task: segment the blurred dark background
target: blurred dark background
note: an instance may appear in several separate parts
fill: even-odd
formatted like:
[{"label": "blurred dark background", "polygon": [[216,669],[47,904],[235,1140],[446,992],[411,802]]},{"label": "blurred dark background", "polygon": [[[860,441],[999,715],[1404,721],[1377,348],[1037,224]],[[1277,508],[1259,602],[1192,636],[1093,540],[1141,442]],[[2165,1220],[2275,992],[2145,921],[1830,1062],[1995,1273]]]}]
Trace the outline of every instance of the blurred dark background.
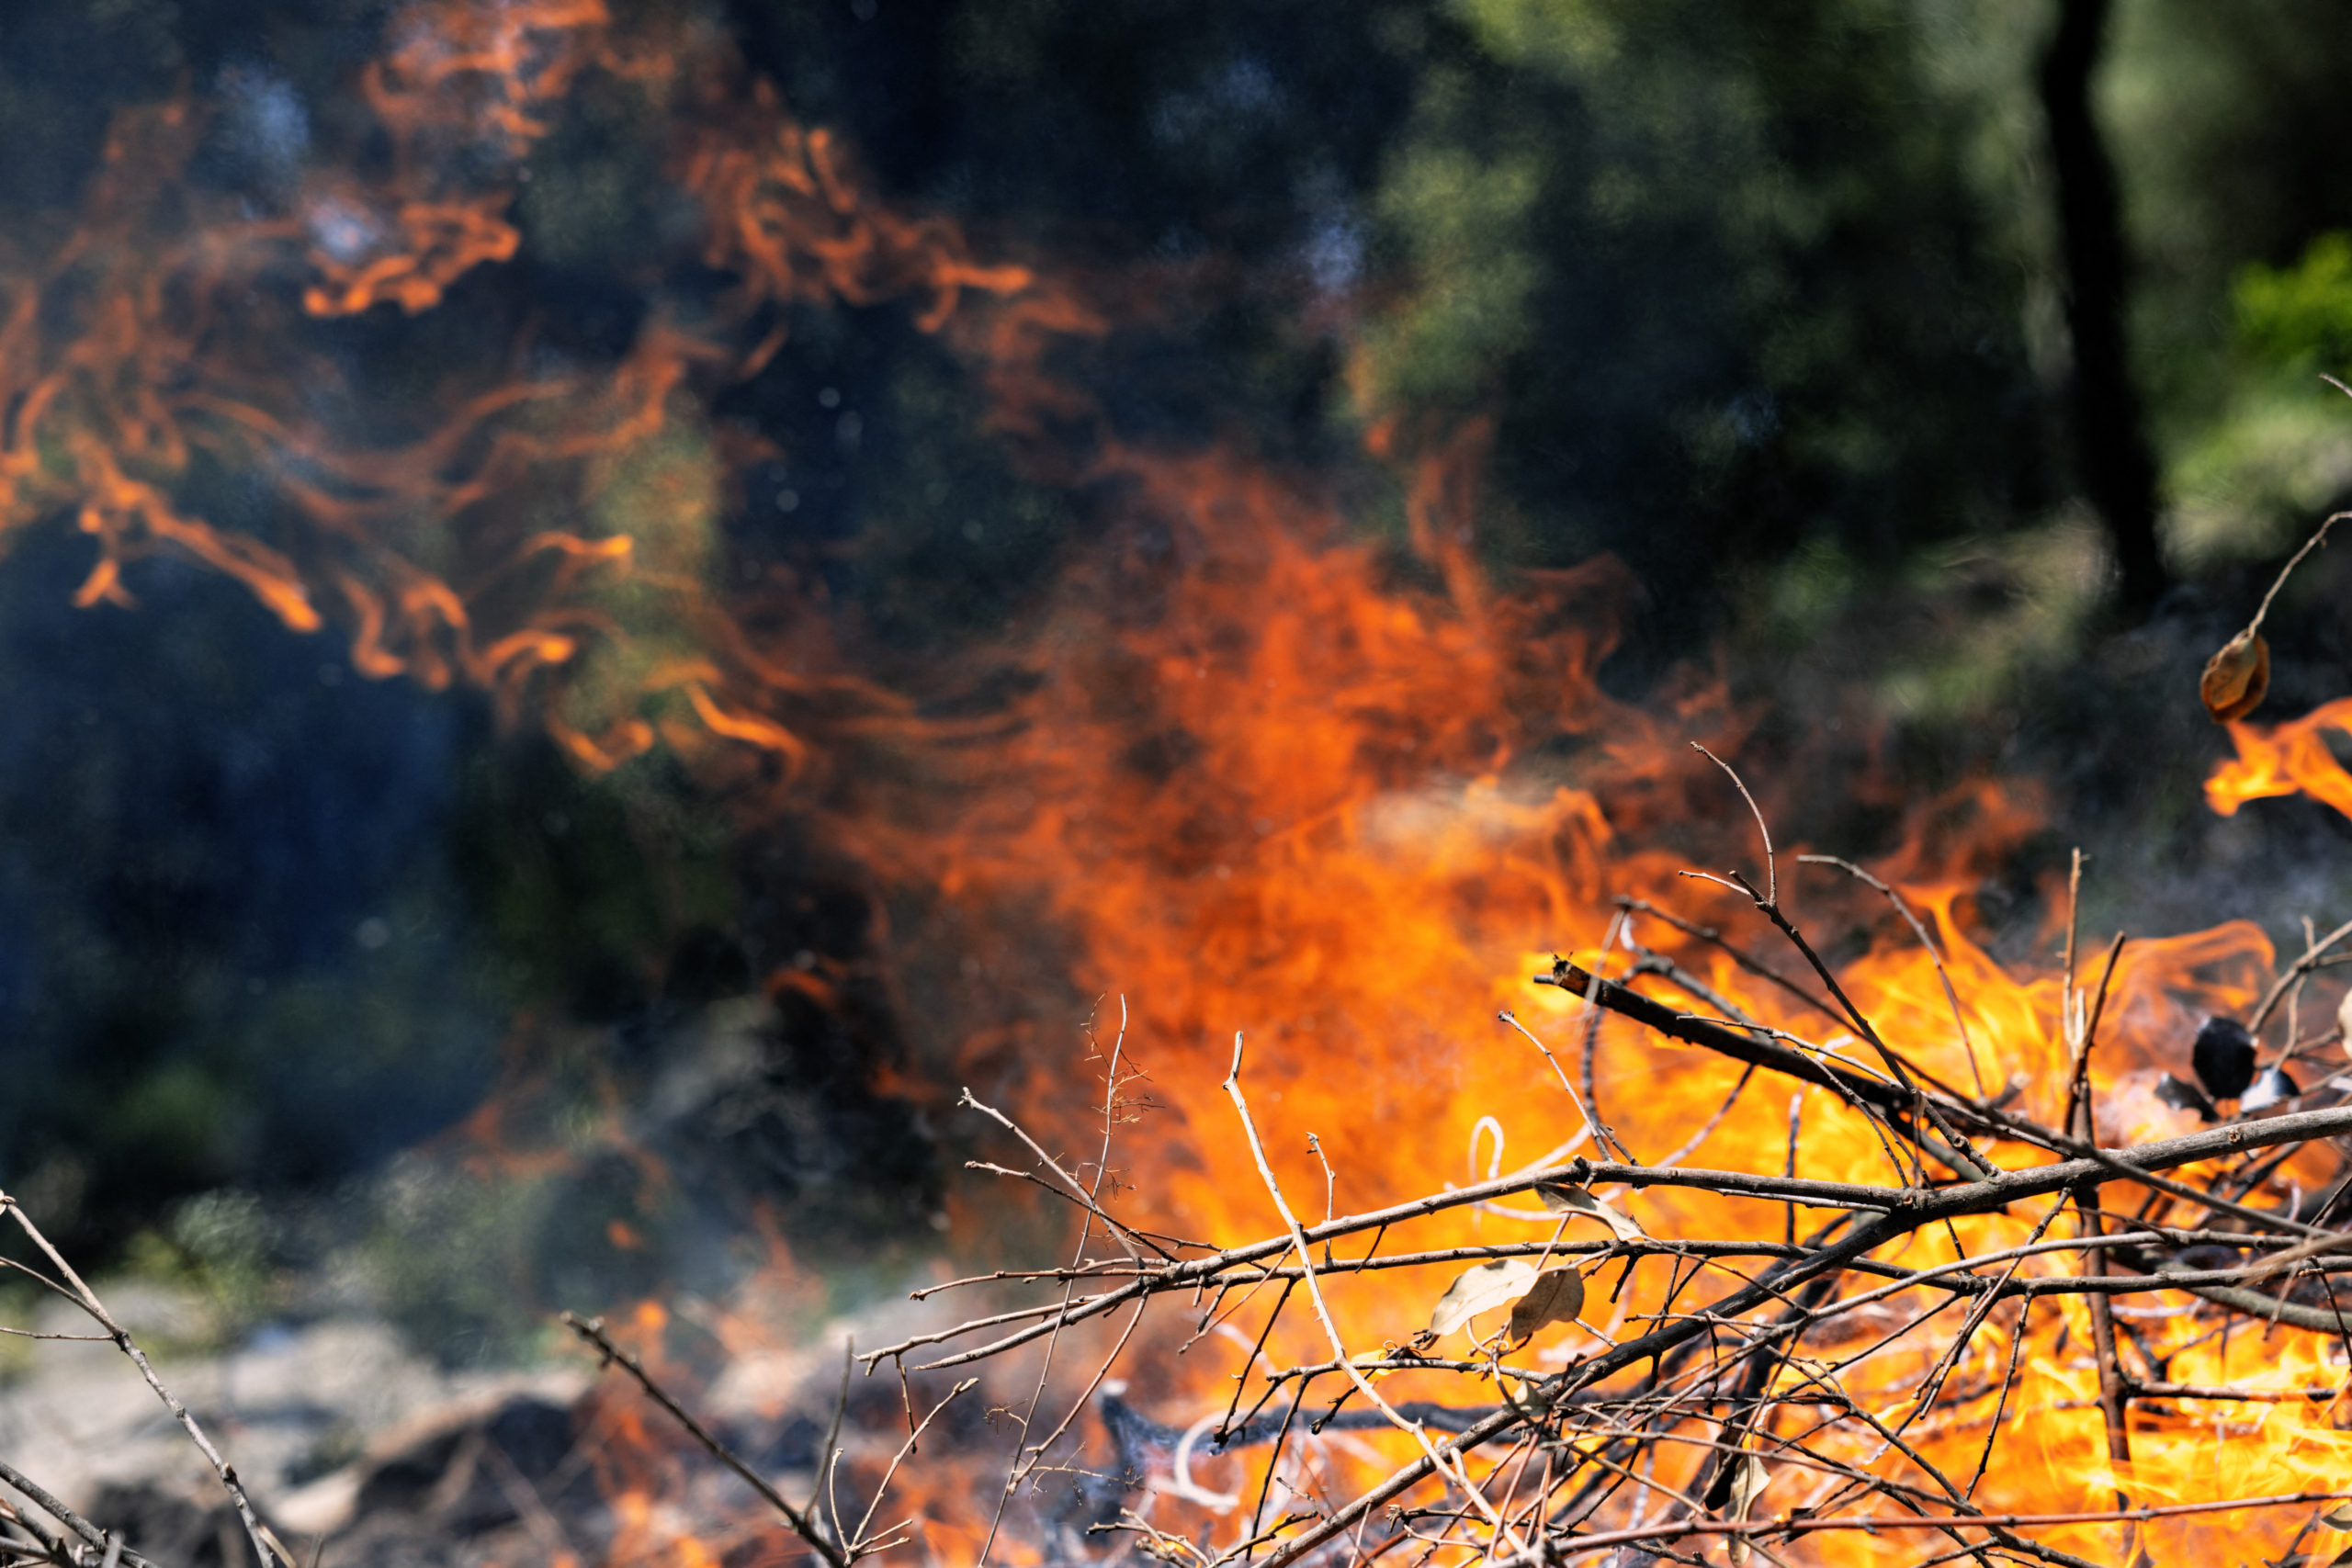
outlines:
[{"label": "blurred dark background", "polygon": [[[2098,896],[2144,931],[2340,910],[2345,830],[2306,802],[2211,819],[2195,785],[2225,742],[2195,707],[2193,675],[2309,524],[2352,491],[2352,404],[2319,378],[2352,367],[2352,12],[2330,0],[1247,0],[612,1],[619,20],[684,15],[724,32],[805,122],[831,127],[888,200],[959,220],[980,254],[1035,258],[1151,296],[1077,367],[1117,440],[1180,450],[1211,443],[1362,489],[1365,529],[1401,530],[1366,446],[1494,422],[1478,548],[1501,579],[1615,552],[1646,595],[1606,680],[1635,695],[1679,660],[1712,663],[1769,708],[1763,755],[1863,695],[1888,762],[1927,786],[1986,766],[2049,780],[2064,831],[2111,867]],[[877,1080],[906,1032],[874,970],[876,909],[834,848],[786,824],[747,845],[673,768],[586,777],[545,739],[502,730],[481,698],[357,677],[335,636],[294,637],[226,578],[163,559],[133,571],[139,610],[71,607],[88,552],[63,512],[13,533],[0,588],[0,1172],[75,1247],[220,1280],[386,1220],[382,1173],[518,1073],[557,1083],[589,1057],[651,1084],[676,1037],[783,965],[848,979],[746,1022],[758,1060],[679,1113],[663,1146],[780,1205],[797,1245],[853,1252],[934,1224],[941,1182],[922,1111]],[[769,448],[718,521],[730,570],[780,563],[823,585],[842,644],[904,685],[1030,613],[1101,521],[1100,499],[1006,453],[966,368],[888,305],[790,310],[788,347],[704,412]],[[363,0],[17,0],[0,15],[0,205],[27,257],[72,221],[117,109],[190,92],[214,117],[188,180],[265,210],[290,171],[341,146],[355,76],[408,13]],[[469,276],[424,317],[381,305],[321,350],[388,361],[519,319],[583,365],[615,361],[660,310],[710,288],[689,243],[670,247],[654,130],[589,84],[533,153],[518,255]],[[2276,612],[2276,718],[2352,688],[2335,604],[2348,584],[2324,556]],[[646,1204],[589,1156],[533,1267],[555,1280]],[[458,1334],[495,1314],[424,1280],[411,1304]],[[411,1198],[487,1248],[532,1224]]]}]

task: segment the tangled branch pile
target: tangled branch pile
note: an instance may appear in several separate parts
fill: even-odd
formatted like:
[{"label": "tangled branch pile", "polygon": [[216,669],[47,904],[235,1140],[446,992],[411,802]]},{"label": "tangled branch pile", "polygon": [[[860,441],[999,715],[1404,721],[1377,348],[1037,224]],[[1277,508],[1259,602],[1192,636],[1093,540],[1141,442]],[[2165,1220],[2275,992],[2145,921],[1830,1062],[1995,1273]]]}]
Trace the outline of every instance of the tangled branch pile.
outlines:
[{"label": "tangled branch pile", "polygon": [[[1008,1404],[1022,1434],[1003,1488],[1072,1466],[1060,1446],[1091,1399],[1111,1437],[1110,1491],[1125,1493],[1090,1529],[1192,1568],[1380,1559],[1454,1563],[1843,1561],[2217,1562],[2222,1541],[2281,1540],[2281,1562],[2322,1563],[2346,1543],[2339,1422],[2352,1339],[2332,1278],[2352,1263],[2352,1233],[2335,1222],[2352,1116],[2340,1078],[2306,1093],[2288,1067],[2335,1046],[2341,1029],[2293,1038],[2294,1000],[2352,929],[2312,940],[2244,1021],[2217,1018],[2197,1039],[2194,1083],[2165,1074],[2154,1098],[2214,1124],[2129,1148],[2099,1146],[2095,1063],[2123,937],[2077,976],[2071,919],[2059,1012],[2067,1067],[2055,1117],[2025,1114],[2020,1081],[1963,1090],[1881,1032],[1779,904],[1776,870],[1762,888],[1729,876],[1810,971],[1794,980],[1708,931],[1629,899],[1601,952],[1636,954],[1617,981],[1560,959],[1541,977],[1585,1002],[1584,1089],[1531,1031],[1590,1151],[1373,1211],[1306,1223],[1268,1158],[1238,1035],[1226,1090],[1256,1168],[1216,1174],[1258,1186],[1282,1228],[1251,1241],[1182,1242],[1102,1199],[1124,1069],[1114,1047],[1101,1154],[1090,1172],[976,1100],[1026,1149],[1025,1176],[1081,1210],[1083,1237],[1069,1264],[958,1283],[1036,1290],[1041,1297],[866,1354],[906,1373],[974,1370],[1041,1344],[1050,1369],[1085,1326],[1111,1341],[1057,1424],[1042,1372]],[[1668,1156],[1637,1161],[1595,1108],[1590,1063],[1603,1012],[1741,1064],[1731,1096]],[[1188,1316],[1184,1352],[1217,1335],[1248,1349],[1230,1392],[1187,1428],[1154,1425],[1128,1404],[1124,1377],[1169,1390],[1169,1342],[1137,1331],[1155,1304]],[[1672,957],[1623,938],[1634,915],[1668,919],[1838,1026],[1821,1041],[1759,1021]],[[1687,1164],[1760,1074],[1795,1086],[1782,1168],[1711,1169]],[[1804,1095],[1825,1101],[1818,1130],[1860,1126],[1893,1180],[1838,1181],[1796,1176]],[[1452,1277],[1422,1330],[1370,1343],[1362,1323],[1387,1313],[1379,1280]],[[1724,1228],[1657,1235],[1634,1217],[1632,1195],[1707,1196]],[[894,1538],[840,1531],[820,1517],[797,1521],[834,1568]],[[1479,1213],[1536,1224],[1529,1240],[1461,1244],[1459,1221]],[[1213,1455],[1240,1459],[1247,1483],[1220,1493],[1197,1473]],[[2260,1070],[2256,1042],[2285,1001],[2290,1038]],[[2088,1419],[2099,1448],[2069,1450],[2058,1429]],[[1835,862],[1871,884],[1936,948],[1897,892]],[[998,1490],[951,1455],[971,1496]],[[1528,1358],[1557,1325],[1577,1343]],[[1952,1023],[1970,1033],[1947,980]]]},{"label": "tangled branch pile", "polygon": [[[2030,1085],[1980,1046],[1928,928],[1893,886],[1833,860],[1890,904],[1934,962],[1959,1044],[1886,1034],[1784,908],[1768,833],[1761,888],[1736,873],[1706,879],[1747,900],[1800,960],[1785,969],[1656,904],[1625,897],[1590,968],[1558,958],[1536,981],[1568,1000],[1580,1074],[1510,1012],[1500,1019],[1537,1051],[1573,1135],[1528,1167],[1361,1213],[1337,1214],[1340,1180],[1312,1133],[1325,1217],[1311,1221],[1246,1079],[1239,1035],[1223,1088],[1246,1157],[1208,1174],[1279,1222],[1256,1238],[1170,1235],[1154,1194],[1113,1180],[1114,1137],[1135,1103],[1123,1032],[1108,1052],[1099,1145],[1075,1160],[967,1093],[1025,1159],[979,1169],[1032,1183],[1072,1206],[1077,1246],[1065,1262],[941,1284],[1015,1298],[864,1355],[899,1371],[906,1432],[877,1447],[835,1419],[804,1502],[702,1421],[597,1320],[567,1323],[753,1492],[779,1521],[744,1563],[807,1551],[836,1568],[900,1547],[939,1562],[1115,1561],[1137,1553],[1190,1568],[1391,1561],[1446,1564],[2017,1561],[2057,1564],[2210,1561],[2256,1540],[2296,1568],[2330,1560],[2352,1528],[2342,1475],[2352,1332],[2332,1281],[2352,1260],[2337,1201],[2351,1187],[2352,1078],[2299,1084],[2345,1029],[2299,1034],[2305,987],[2343,956],[2352,922],[2310,941],[2245,1016],[2210,1020],[2178,1075],[2118,1066],[2123,937],[2078,972],[2071,912],[2055,1016],[2064,1077]],[[1596,1096],[1602,1024],[1645,1036],[1652,1066],[1690,1047],[1736,1066],[1736,1082],[1666,1156],[1639,1159]],[[0,1464],[0,1568],[147,1562],[15,1468]],[[42,1264],[12,1263],[76,1305],[127,1353],[212,1461],[264,1568],[295,1558],[107,1309],[10,1199],[0,1200]],[[1749,1089],[1778,1078],[1793,1088],[1781,1157],[1720,1169],[1690,1163],[1756,1120]],[[2134,1093],[2199,1130],[2115,1147],[2113,1101]],[[1224,1341],[1245,1350],[1239,1371],[1210,1393],[1179,1359]],[[1017,1432],[1001,1473],[968,1412],[983,1402]],[[1039,1520],[1011,1506],[1051,1480],[1081,1504]],[[1725,972],[1764,981],[1777,1023],[1724,992]],[[1637,1143],[1657,1136],[1657,1108],[1628,1104],[1619,1121]],[[1532,1226],[1519,1241],[1477,1236],[1483,1219]],[[1798,1174],[1802,1164],[1886,1175],[1874,1180]],[[1683,939],[1670,951],[1634,940],[1660,928]],[[1829,1031],[1787,1027],[1795,1011],[1830,1021]]]}]

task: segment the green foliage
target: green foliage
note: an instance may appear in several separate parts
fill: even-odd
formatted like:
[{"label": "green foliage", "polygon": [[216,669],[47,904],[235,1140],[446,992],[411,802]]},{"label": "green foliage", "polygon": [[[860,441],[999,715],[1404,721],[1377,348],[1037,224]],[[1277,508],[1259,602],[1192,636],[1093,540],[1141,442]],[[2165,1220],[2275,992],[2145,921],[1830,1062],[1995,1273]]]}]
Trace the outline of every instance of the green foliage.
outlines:
[{"label": "green foliage", "polygon": [[2277,365],[2339,370],[2352,361],[2352,234],[2334,230],[2314,238],[2293,265],[2275,269],[2256,260],[2237,271],[2230,288],[2237,342],[2251,357]]},{"label": "green foliage", "polygon": [[1497,469],[1522,522],[1522,551],[1543,562],[1617,549],[1652,583],[1693,587],[1731,565],[1828,537],[1874,571],[1942,536],[2009,524],[2041,484],[2037,444],[2014,420],[2034,401],[2007,214],[1980,189],[1973,141],[1983,114],[1896,9],[1865,0],[1732,7],[1602,0],[1466,0],[1389,23],[1387,44],[1421,59],[1412,111],[1393,140],[1370,206],[1385,292],[1350,365],[1358,413],[1500,412]]},{"label": "green foliage", "polygon": [[2352,233],[2332,229],[2314,236],[2293,263],[2277,268],[2257,260],[2243,264],[2230,280],[2229,298],[2232,334],[2229,356],[2212,367],[2216,389],[2208,418],[2185,426],[2174,451],[2172,544],[2188,565],[2274,554],[2352,485],[2352,406],[2320,378],[2352,369]]}]

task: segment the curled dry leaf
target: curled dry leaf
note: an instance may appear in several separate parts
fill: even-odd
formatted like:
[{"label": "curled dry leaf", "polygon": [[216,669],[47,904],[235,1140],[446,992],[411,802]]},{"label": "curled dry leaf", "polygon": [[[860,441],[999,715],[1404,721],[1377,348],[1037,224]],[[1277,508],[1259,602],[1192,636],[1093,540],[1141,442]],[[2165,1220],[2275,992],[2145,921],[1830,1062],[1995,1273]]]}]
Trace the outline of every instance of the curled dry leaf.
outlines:
[{"label": "curled dry leaf", "polygon": [[1763,1463],[1753,1455],[1740,1458],[1730,1488],[1729,1517],[1746,1519],[1754,1502],[1770,1484],[1771,1477]]},{"label": "curled dry leaf", "polygon": [[1556,1213],[1579,1213],[1600,1220],[1621,1240],[1645,1239],[1646,1234],[1635,1221],[1593,1196],[1585,1189],[1563,1183],[1543,1183],[1535,1189],[1536,1195],[1546,1209]]},{"label": "curled dry leaf", "polygon": [[[2324,543],[2334,524],[2352,513],[2340,512],[2328,516],[2279,571],[2247,626],[2213,655],[2203,671],[2199,683],[2200,696],[2211,716],[2218,723],[2231,723],[2252,712],[2264,698],[2269,677],[2269,650],[2259,631],[2273,603],[2301,562]],[[2352,389],[2327,378],[2339,389],[2352,395]]]},{"label": "curled dry leaf", "polygon": [[1509,1330],[1513,1340],[1523,1340],[1550,1323],[1573,1321],[1581,1310],[1585,1292],[1581,1277],[1574,1268],[1565,1266],[1544,1270],[1512,1308]]},{"label": "curled dry leaf", "polygon": [[2262,701],[2267,690],[2270,662],[2267,641],[2250,626],[2233,637],[2211,657],[2199,680],[2199,694],[2210,716],[2218,723],[2231,723],[2250,714]]},{"label": "curled dry leaf", "polygon": [[[1747,1520],[1755,1501],[1770,1483],[1770,1477],[1761,1461],[1751,1455],[1744,1455],[1736,1461],[1730,1478],[1728,1506],[1724,1517],[1736,1521]],[[1732,1542],[1729,1556],[1736,1568],[1743,1568],[1748,1558],[1749,1542],[1746,1537],[1736,1537]]]},{"label": "curled dry leaf", "polygon": [[1442,1337],[1463,1326],[1476,1314],[1511,1303],[1528,1292],[1538,1278],[1532,1265],[1521,1258],[1505,1258],[1473,1267],[1459,1275],[1435,1306],[1430,1323],[1430,1333]]}]

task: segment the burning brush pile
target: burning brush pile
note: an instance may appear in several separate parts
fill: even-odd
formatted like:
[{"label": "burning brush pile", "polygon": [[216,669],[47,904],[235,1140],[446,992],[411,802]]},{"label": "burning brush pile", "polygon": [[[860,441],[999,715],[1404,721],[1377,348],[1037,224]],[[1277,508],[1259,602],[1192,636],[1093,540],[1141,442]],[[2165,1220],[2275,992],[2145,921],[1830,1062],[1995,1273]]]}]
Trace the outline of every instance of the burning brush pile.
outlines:
[{"label": "burning brush pile", "polygon": [[[1544,1563],[2329,1562],[2352,1546],[2352,1329],[2333,1282],[2352,1244],[2352,1089],[2329,970],[2352,956],[2346,923],[2284,959],[2249,921],[2177,936],[2086,930],[2082,863],[2041,886],[2032,953],[1997,957],[1982,891],[2044,826],[2030,789],[1984,778],[1917,800],[1860,781],[1899,830],[1868,866],[1775,843],[1793,761],[1715,678],[1685,670],[1627,703],[1599,680],[1633,589],[1608,561],[1496,588],[1471,539],[1486,425],[1368,422],[1397,538],[1368,544],[1353,502],[1250,457],[1131,442],[1104,413],[1086,356],[1162,306],[1173,275],[1091,276],[991,257],[947,220],[896,212],[709,31],[572,2],[400,6],[344,111],[354,151],[211,200],[204,116],[185,101],[121,111],[74,224],[11,239],[0,276],[0,532],[71,521],[93,550],[76,603],[130,609],[153,558],[193,559],[236,581],[292,635],[336,634],[360,677],[477,692],[508,728],[542,731],[582,776],[681,779],[748,844],[786,821],[865,877],[884,934],[858,961],[789,948],[728,1001],[774,1032],[883,991],[927,1049],[870,1076],[974,1156],[912,1302],[828,1318],[821,1287],[755,1211],[753,1258],[727,1284],[577,1301],[561,1353],[605,1374],[585,1393],[482,1402],[293,1479],[239,1463],[241,1435],[129,1329],[14,1198],[12,1266],[128,1359],[217,1488],[199,1501],[58,1495],[37,1441],[0,1458],[0,1563],[797,1562]],[[824,566],[765,554],[720,518],[801,506],[790,453],[726,412],[786,362],[813,320],[889,310],[971,389],[1020,482],[1088,496],[1098,522],[1029,626],[985,649],[997,679],[910,696],[830,620]],[[600,95],[648,126],[662,303],[601,358],[468,296],[522,249],[537,158],[567,102]],[[2269,676],[2260,615],[2208,671],[2204,696],[2239,751],[2208,784],[2214,809],[2298,793],[2352,815],[2352,780],[2326,744],[2345,705],[2272,728],[2247,723]],[[368,334],[468,310],[425,375]],[[836,448],[869,439],[831,386],[817,398]],[[663,1179],[615,1109],[605,1152]],[[503,1090],[454,1137],[493,1136],[522,1089]],[[1046,998],[1103,998],[1082,1043]]]}]

